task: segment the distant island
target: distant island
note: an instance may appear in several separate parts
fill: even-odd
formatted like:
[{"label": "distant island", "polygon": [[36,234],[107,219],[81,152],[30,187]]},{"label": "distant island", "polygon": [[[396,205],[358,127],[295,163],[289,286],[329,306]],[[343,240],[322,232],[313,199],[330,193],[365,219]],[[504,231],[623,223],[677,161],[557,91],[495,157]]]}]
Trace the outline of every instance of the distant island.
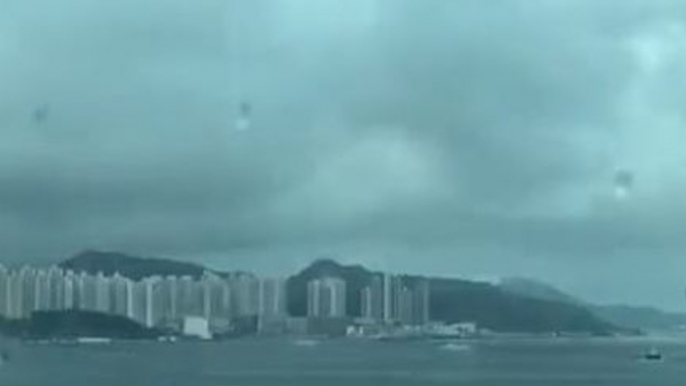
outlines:
[{"label": "distant island", "polygon": [[[457,279],[428,277],[430,288],[430,320],[449,323],[474,322],[482,328],[496,332],[552,333],[561,332],[603,334],[627,330],[599,317],[583,305],[559,299],[545,299],[511,291],[499,286],[486,283]],[[210,271],[220,275],[230,275],[230,273],[214,271],[200,265],[164,259],[140,258],[116,252],[85,251],[61,263],[62,268],[79,272],[112,274],[116,273],[134,280],[153,275],[167,275],[200,277],[204,272]],[[347,282],[346,311],[352,317],[360,316],[360,292],[377,272],[371,271],[360,265],[346,266],[329,259],[323,259],[315,262],[300,272],[286,279],[288,314],[297,317],[306,316],[307,284],[310,280],[327,276],[339,277]],[[419,276],[405,275],[406,280],[418,280]]]},{"label": "distant island", "polygon": [[[523,278],[507,278],[496,284],[452,278],[392,275],[410,289],[420,282],[428,288],[428,321],[448,325],[473,324],[486,333],[553,335],[564,334],[597,335],[634,334],[653,329],[676,329],[686,324],[686,315],[664,312],[650,307],[600,306],[586,303],[547,284]],[[117,339],[150,339],[181,332],[183,320],[166,320],[167,324],[159,325],[142,313],[138,302],[133,315],[120,303],[125,290],[135,291],[137,300],[150,284],[149,278],[178,278],[178,286],[202,280],[239,285],[245,290],[259,284],[251,273],[215,271],[199,264],[154,258],[141,258],[122,253],[88,250],[74,256],[43,272],[27,270],[22,275],[43,275],[43,284],[48,285],[50,274],[87,275],[90,279],[80,282],[93,290],[98,286],[98,281],[111,277],[119,283],[106,291],[117,291],[117,300],[107,306],[117,313],[108,313],[107,309],[71,307],[67,310],[49,309],[4,319],[0,316],[0,334],[35,339],[59,339],[79,337],[97,337]],[[265,322],[245,308],[258,300],[240,295],[243,313],[222,317],[220,325],[212,325],[215,337],[228,337],[259,333],[265,327],[276,333],[283,333],[294,327],[302,333],[305,322],[317,322],[308,313],[308,287],[312,282],[325,278],[335,278],[345,283],[342,290],[345,299],[341,313],[350,324],[364,323],[362,292],[370,288],[384,273],[372,271],[360,265],[343,265],[331,259],[319,259],[291,277],[271,281],[269,285],[283,285],[282,316],[290,320],[270,319]],[[202,315],[202,304],[185,302],[185,307],[193,307],[190,315]],[[43,292],[42,303],[53,297]],[[92,306],[95,296],[92,292],[87,299]],[[0,271],[6,278],[9,271]]]},{"label": "distant island", "polygon": [[550,285],[536,280],[521,278],[505,278],[498,286],[509,292],[536,299],[574,304],[586,308],[599,318],[615,325],[629,330],[660,331],[681,331],[686,327],[686,313],[667,312],[654,307],[621,305],[600,305],[589,303],[565,293]]},{"label": "distant island", "polygon": [[[430,284],[430,319],[447,323],[474,322],[483,328],[496,332],[552,333],[560,332],[587,333],[603,335],[626,330],[597,317],[588,309],[580,305],[557,300],[536,298],[508,291],[498,286],[486,283],[457,279],[412,276],[407,274],[406,280],[428,279]],[[347,282],[347,310],[350,315],[359,316],[360,304],[360,297],[355,295],[368,285],[373,275],[378,274],[361,266],[343,266],[332,260],[320,260],[288,279],[288,299],[290,312],[294,315],[305,315],[307,282],[315,278],[326,276],[340,277]]]}]

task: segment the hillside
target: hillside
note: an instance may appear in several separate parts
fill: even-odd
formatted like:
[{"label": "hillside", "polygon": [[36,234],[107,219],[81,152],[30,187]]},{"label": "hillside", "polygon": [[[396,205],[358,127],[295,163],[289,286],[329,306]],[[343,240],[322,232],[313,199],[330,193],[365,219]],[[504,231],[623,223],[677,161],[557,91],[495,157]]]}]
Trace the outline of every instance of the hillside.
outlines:
[{"label": "hillside", "polygon": [[373,273],[360,266],[343,266],[332,260],[324,259],[315,262],[297,274],[289,278],[287,282],[288,307],[289,313],[295,316],[305,316],[307,309],[307,283],[311,280],[328,276],[340,278],[346,281],[346,295],[347,301],[346,308],[348,315],[359,316],[360,312],[360,296],[361,290],[369,284]]},{"label": "hillside", "polygon": [[509,292],[537,299],[564,302],[572,304],[583,304],[583,302],[576,298],[562,291],[555,287],[539,281],[517,277],[510,277],[501,280],[499,287]]},{"label": "hillside", "polygon": [[92,250],[87,250],[59,264],[60,267],[78,272],[85,272],[93,275],[101,272],[106,275],[112,275],[117,272],[123,276],[135,280],[139,280],[145,277],[156,275],[165,276],[191,276],[195,278],[200,278],[207,269],[201,265],[165,259],[133,257],[122,253],[114,252],[104,252]]},{"label": "hillside", "polygon": [[[448,322],[475,321],[481,326],[495,331],[512,332],[605,332],[613,329],[613,323],[599,318],[582,304],[572,303],[565,297],[549,289],[535,291],[527,284],[517,283],[517,288],[500,287],[489,284],[456,279],[429,278],[431,293],[431,319]],[[100,272],[109,275],[118,272],[122,275],[136,280],[153,275],[187,275],[197,278],[208,270],[203,266],[163,259],[139,258],[113,252],[86,251],[62,263],[61,267],[93,274]],[[287,307],[292,316],[305,316],[307,304],[307,284],[310,280],[327,276],[339,277],[347,282],[347,313],[352,316],[360,316],[360,291],[369,284],[373,275],[378,274],[361,266],[344,266],[332,260],[318,260],[287,280]],[[420,278],[416,276],[406,275],[403,280],[410,282]]]},{"label": "hillside", "polygon": [[621,305],[597,305],[586,303],[548,284],[535,280],[519,278],[510,278],[502,281],[500,286],[503,290],[536,299],[560,301],[584,306],[599,318],[614,325],[629,329],[660,330],[672,330],[681,328],[686,325],[686,314],[665,312],[656,308],[648,307]]},{"label": "hillside", "polygon": [[[582,306],[559,301],[537,299],[509,292],[490,284],[454,279],[429,278],[431,293],[431,319],[448,322],[475,321],[481,326],[495,331],[510,332],[553,332],[558,331],[603,333],[614,329],[613,325],[598,318]],[[343,266],[331,260],[320,260],[290,278],[288,284],[289,311],[294,315],[301,316],[306,314],[306,301],[307,282],[314,278],[329,276],[341,278],[347,281],[347,310],[350,315],[356,316],[360,315],[360,291],[368,284],[375,273],[360,266]],[[409,275],[404,278],[409,281],[419,279]]]},{"label": "hillside", "polygon": [[432,318],[448,322],[477,321],[479,325],[495,331],[508,332],[580,332],[605,333],[615,329],[611,324],[598,318],[583,306],[560,301],[537,299],[509,292],[490,284],[451,279],[432,279],[431,284],[431,296]]},{"label": "hillside", "polygon": [[611,323],[628,328],[663,331],[683,329],[686,324],[686,314],[666,312],[656,308],[624,305],[606,305],[602,306],[592,305],[588,307],[599,317]]}]

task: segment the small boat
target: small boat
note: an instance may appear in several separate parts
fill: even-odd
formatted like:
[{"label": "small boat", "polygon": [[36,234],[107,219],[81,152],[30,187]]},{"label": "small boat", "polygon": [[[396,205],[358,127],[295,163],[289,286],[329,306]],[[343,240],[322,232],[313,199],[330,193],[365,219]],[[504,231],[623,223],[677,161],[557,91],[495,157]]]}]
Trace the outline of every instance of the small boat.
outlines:
[{"label": "small boat", "polygon": [[76,338],[76,343],[80,344],[93,345],[100,345],[113,343],[111,338],[93,337],[78,337],[80,338]]},{"label": "small boat", "polygon": [[319,345],[319,341],[311,339],[298,339],[300,340],[297,340],[293,343],[297,346],[306,347],[313,347]]},{"label": "small boat", "polygon": [[653,347],[644,354],[643,359],[650,361],[659,361],[663,359],[663,355],[655,348]]},{"label": "small boat", "polygon": [[466,352],[471,350],[471,346],[465,344],[453,343],[448,343],[441,346],[440,347],[441,350],[457,352]]},{"label": "small boat", "polygon": [[175,336],[161,336],[158,338],[158,342],[171,343],[176,343],[178,340],[179,339]]}]

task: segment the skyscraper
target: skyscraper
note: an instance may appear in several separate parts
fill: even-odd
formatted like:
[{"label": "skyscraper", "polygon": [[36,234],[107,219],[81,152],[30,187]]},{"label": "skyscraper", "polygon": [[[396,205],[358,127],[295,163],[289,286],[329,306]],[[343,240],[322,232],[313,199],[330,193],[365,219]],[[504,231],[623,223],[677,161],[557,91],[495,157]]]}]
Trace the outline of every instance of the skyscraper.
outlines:
[{"label": "skyscraper", "polygon": [[407,325],[414,325],[413,321],[414,299],[414,293],[409,287],[403,286],[398,293],[398,319],[402,324]]},{"label": "skyscraper", "polygon": [[230,283],[225,279],[214,274],[207,272],[203,277],[200,283],[202,290],[203,316],[207,319],[211,321],[220,319],[228,321],[231,316],[231,296]]},{"label": "skyscraper", "polygon": [[160,294],[161,298],[160,301],[163,305],[164,310],[164,314],[163,318],[166,324],[169,325],[175,323],[181,319],[178,309],[179,305],[178,296],[178,287],[177,278],[174,276],[168,276],[161,280],[160,287]]},{"label": "skyscraper", "polygon": [[7,318],[9,317],[10,291],[9,283],[11,282],[9,277],[10,273],[3,265],[0,265],[0,317]]},{"label": "skyscraper", "polygon": [[148,299],[147,294],[147,284],[143,281],[138,281],[134,283],[133,288],[131,299],[132,299],[130,313],[131,311],[131,318],[141,324],[145,324],[146,322],[148,305],[147,304]]},{"label": "skyscraper", "polygon": [[430,286],[429,281],[425,279],[421,279],[418,283],[415,284],[414,293],[414,307],[413,312],[414,324],[419,325],[424,325],[430,321]]},{"label": "skyscraper", "polygon": [[190,276],[183,276],[177,280],[177,300],[178,304],[176,309],[180,317],[191,316],[202,316],[201,292],[195,280]]},{"label": "skyscraper", "polygon": [[146,292],[148,308],[146,316],[146,326],[150,327],[159,326],[163,321],[167,312],[165,303],[163,301],[163,293],[162,278],[159,276],[152,276],[145,279],[144,280],[147,284]]},{"label": "skyscraper", "polygon": [[231,301],[232,297],[231,288],[231,283],[226,279],[222,278],[216,285],[213,292],[213,301],[212,299],[213,308],[216,310],[215,315],[216,318],[224,320],[229,320],[232,316],[232,305]]},{"label": "skyscraper", "polygon": [[327,277],[327,278],[311,280],[308,284],[308,316],[318,318],[338,318],[346,316],[346,282],[338,278]]},{"label": "skyscraper", "polygon": [[361,316],[369,320],[382,321],[387,324],[402,323],[408,325],[421,325],[427,323],[429,319],[429,298],[430,294],[428,281],[424,279],[404,277],[385,273],[383,276],[374,276],[367,287],[361,291]]},{"label": "skyscraper", "polygon": [[286,319],[287,315],[286,306],[286,283],[284,279],[280,278],[266,278],[259,281],[258,327],[258,331],[263,334],[278,333],[283,332],[286,328]]},{"label": "skyscraper", "polygon": [[257,278],[249,274],[239,274],[231,277],[231,290],[232,298],[233,314],[240,317],[251,316],[255,316],[258,314],[259,292],[259,282]]},{"label": "skyscraper", "polygon": [[25,319],[30,317],[35,308],[35,283],[36,271],[30,267],[24,266],[15,274],[13,283],[14,285],[12,299],[13,307],[14,311],[13,318],[18,319]]},{"label": "skyscraper", "polygon": [[414,279],[408,283],[404,283],[398,293],[398,320],[405,325],[421,325],[426,324],[429,320],[429,311],[430,291],[428,281],[424,279]]},{"label": "skyscraper", "polygon": [[384,274],[383,281],[383,320],[387,323],[391,323],[398,319],[398,304],[397,300],[399,287],[399,278],[389,274]]},{"label": "skyscraper", "polygon": [[110,304],[111,302],[110,279],[100,272],[99,272],[95,278],[95,311],[103,313],[109,313],[111,308]]},{"label": "skyscraper", "polygon": [[148,327],[154,327],[161,321],[161,294],[160,277],[152,277],[148,277],[134,284],[132,293],[133,307],[132,306],[133,319]]},{"label": "skyscraper", "polygon": [[282,317],[286,316],[286,283],[284,279],[280,278],[268,278],[260,280],[259,295],[259,315],[267,317]]},{"label": "skyscraper", "polygon": [[69,270],[65,274],[63,278],[64,288],[64,309],[75,309],[75,277],[74,272]]},{"label": "skyscraper", "polygon": [[122,276],[118,273],[116,273],[110,280],[110,312],[117,315],[128,317],[129,315],[129,306],[130,296],[129,294],[132,290],[132,284],[131,280]]},{"label": "skyscraper", "polygon": [[22,296],[20,301],[22,310],[20,318],[28,318],[31,316],[32,312],[36,310],[35,306],[36,290],[35,284],[36,274],[36,270],[29,267],[23,267],[20,271],[22,286]]},{"label": "skyscraper", "polygon": [[366,319],[371,320],[380,321],[384,319],[384,291],[382,276],[374,275],[371,280],[369,285],[362,290],[361,295],[361,316]]},{"label": "skyscraper", "polygon": [[78,310],[83,309],[84,305],[84,289],[85,285],[84,281],[85,275],[82,273],[75,273],[73,277],[73,289],[74,305],[74,309]]},{"label": "skyscraper", "polygon": [[64,292],[63,271],[59,268],[55,266],[51,266],[47,271],[49,291],[49,303],[48,308],[52,310],[60,310],[64,309]]},{"label": "skyscraper", "polygon": [[95,276],[88,275],[82,272],[79,279],[79,284],[78,282],[80,296],[79,297],[80,309],[87,311],[97,311],[97,280]]}]

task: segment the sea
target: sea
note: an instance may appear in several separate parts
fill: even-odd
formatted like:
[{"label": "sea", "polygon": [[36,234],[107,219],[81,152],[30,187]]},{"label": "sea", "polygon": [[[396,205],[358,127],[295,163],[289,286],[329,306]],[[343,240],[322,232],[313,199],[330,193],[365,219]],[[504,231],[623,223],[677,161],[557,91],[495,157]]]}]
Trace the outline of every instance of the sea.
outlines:
[{"label": "sea", "polygon": [[[567,385],[651,385],[686,385],[686,340],[678,339],[509,339],[445,342],[415,341],[384,342],[368,340],[339,339],[325,340],[300,340],[293,338],[246,338],[219,342],[179,342],[174,344],[153,342],[115,342],[105,345],[32,345],[19,342],[0,342],[3,348],[9,355],[9,360],[0,366],[0,385],[23,386],[149,386],[153,385],[176,386],[275,386],[294,385],[300,386],[459,385],[502,386]],[[646,361],[643,354],[652,347],[658,348],[665,357],[660,361]]]}]

